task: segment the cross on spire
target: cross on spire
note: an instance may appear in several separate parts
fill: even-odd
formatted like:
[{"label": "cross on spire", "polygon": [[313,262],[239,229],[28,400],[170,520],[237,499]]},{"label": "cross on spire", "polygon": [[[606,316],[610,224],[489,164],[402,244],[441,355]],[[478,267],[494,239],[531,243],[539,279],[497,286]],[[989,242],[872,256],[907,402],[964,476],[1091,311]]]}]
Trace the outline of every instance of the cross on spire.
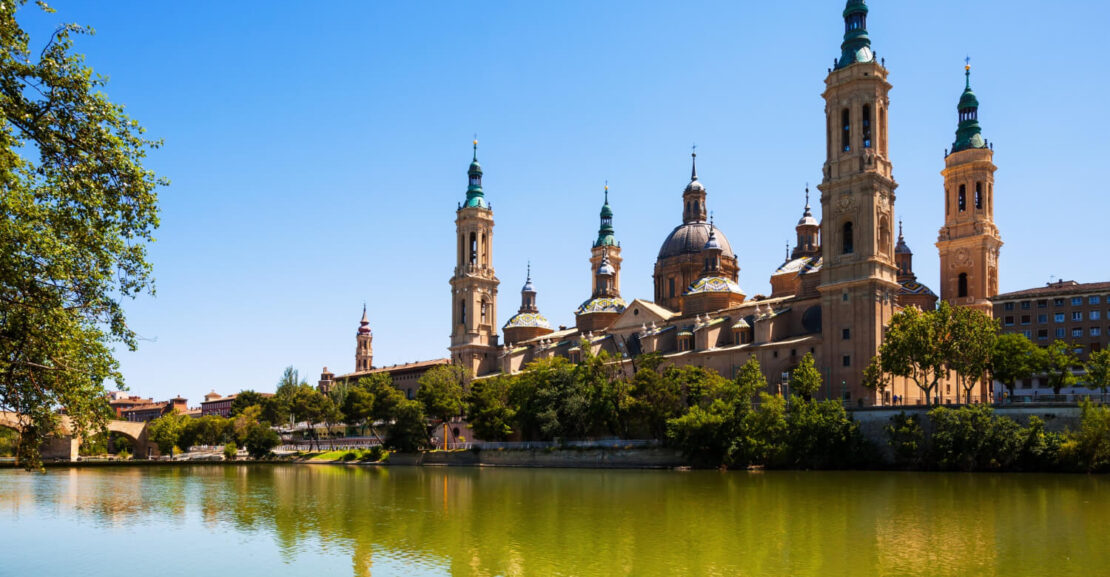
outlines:
[{"label": "cross on spire", "polygon": [[696,147],[697,147],[696,143],[692,145],[692,154],[691,152],[692,160],[692,167],[691,180],[694,181],[698,180],[696,169]]}]

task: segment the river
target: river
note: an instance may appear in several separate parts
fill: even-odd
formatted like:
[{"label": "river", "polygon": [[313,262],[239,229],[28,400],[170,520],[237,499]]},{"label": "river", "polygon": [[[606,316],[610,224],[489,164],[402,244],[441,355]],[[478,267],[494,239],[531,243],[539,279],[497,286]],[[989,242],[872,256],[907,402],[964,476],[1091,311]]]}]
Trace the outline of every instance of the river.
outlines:
[{"label": "river", "polygon": [[301,465],[195,466],[55,468],[42,475],[0,469],[0,576],[117,576],[123,574],[265,576],[603,575],[884,576],[1042,576],[1104,574],[1110,563],[1110,479],[1075,475],[1011,475],[874,472],[745,472],[397,467],[385,468]]}]

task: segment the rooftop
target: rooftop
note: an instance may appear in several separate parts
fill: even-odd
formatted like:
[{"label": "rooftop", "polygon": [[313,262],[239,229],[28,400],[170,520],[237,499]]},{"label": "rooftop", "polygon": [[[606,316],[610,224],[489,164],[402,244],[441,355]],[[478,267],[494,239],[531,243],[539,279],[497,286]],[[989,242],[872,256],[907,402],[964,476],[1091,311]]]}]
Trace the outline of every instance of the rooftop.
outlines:
[{"label": "rooftop", "polygon": [[1069,281],[1061,280],[1052,283],[1048,283],[1044,286],[996,295],[992,300],[997,301],[1037,297],[1045,297],[1080,294],[1110,292],[1110,282],[1080,283],[1073,280]]}]

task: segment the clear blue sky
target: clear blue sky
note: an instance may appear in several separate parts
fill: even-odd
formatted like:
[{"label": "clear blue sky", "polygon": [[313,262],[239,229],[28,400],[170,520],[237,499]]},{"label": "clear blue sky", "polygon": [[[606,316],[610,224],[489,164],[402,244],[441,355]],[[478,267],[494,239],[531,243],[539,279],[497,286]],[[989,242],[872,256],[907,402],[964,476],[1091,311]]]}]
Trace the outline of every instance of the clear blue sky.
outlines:
[{"label": "clear blue sky", "polygon": [[[590,294],[588,247],[596,235],[603,183],[609,180],[617,235],[624,248],[623,297],[651,298],[651,270],[661,241],[681,219],[680,194],[688,179],[690,144],[698,144],[699,175],[709,190],[709,205],[741,261],[740,283],[749,295],[766,293],[803,206],[803,187],[820,181],[823,158],[823,78],[840,50],[843,0],[762,2],[81,2],[57,0],[52,17],[26,7],[21,18],[37,47],[61,20],[93,26],[98,35],[76,42],[92,67],[111,78],[108,93],[166,145],[150,155],[148,166],[173,181],[161,194],[162,224],[151,252],[159,292],[128,305],[130,324],[146,339],[138,352],[120,354],[131,391],[159,398],[181,393],[194,405],[209,388],[225,394],[247,388],[271,391],[284,366],[294,365],[314,383],[323,364],[338,373],[353,370],[354,337],[363,301],[368,302],[377,366],[445,356],[449,333],[449,280],[454,262],[454,210],[464,196],[472,135],[478,132],[485,189],[495,211],[494,263],[501,281],[500,323],[517,310],[527,260],[531,258],[541,311],[555,324],[573,324],[573,309]],[[997,148],[996,218],[1003,237],[1000,290],[1021,290],[1060,277],[1086,282],[1110,280],[1105,251],[1108,208],[1105,168],[1110,157],[1110,54],[1105,45],[1110,3],[1099,1],[871,1],[868,22],[874,48],[891,71],[890,149],[898,182],[897,205],[921,282],[937,287],[936,233],[942,222],[942,153],[953,141],[965,54],[971,56],[984,134]]]}]

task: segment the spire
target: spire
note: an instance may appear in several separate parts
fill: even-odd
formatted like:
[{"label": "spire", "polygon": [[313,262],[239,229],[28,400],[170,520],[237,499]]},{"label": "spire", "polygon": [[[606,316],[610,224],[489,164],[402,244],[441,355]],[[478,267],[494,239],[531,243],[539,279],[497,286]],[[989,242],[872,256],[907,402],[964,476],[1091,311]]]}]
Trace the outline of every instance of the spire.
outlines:
[{"label": "spire", "polygon": [[608,202],[608,187],[607,180],[604,189],[604,203],[600,212],[600,226],[598,236],[593,245],[594,247],[607,246],[616,246],[615,233],[613,226],[613,212]]},{"label": "spire", "polygon": [[684,224],[697,223],[702,223],[706,222],[706,201],[705,203],[706,191],[704,185],[699,182],[696,170],[696,145],[694,145],[691,155],[692,159],[691,180],[684,190],[683,195],[684,208],[683,217]]},{"label": "spire", "polygon": [[986,148],[987,145],[981,134],[981,129],[977,117],[979,103],[976,96],[970,86],[970,57],[965,59],[965,89],[961,95],[958,105],[958,114],[959,122],[956,134],[956,139],[952,147],[952,153],[973,148]]},{"label": "spire", "polygon": [[530,261],[528,261],[527,268],[527,273],[526,282],[522,288],[522,293],[527,292],[536,293],[532,281],[530,271]]},{"label": "spire", "polygon": [[895,252],[897,254],[912,254],[912,252],[905,241],[903,233],[903,224],[901,218],[899,221],[899,234]]},{"label": "spire", "polygon": [[468,170],[468,185],[465,204],[462,206],[467,208],[472,207],[489,208],[489,204],[484,197],[484,192],[482,188],[482,178],[483,172],[477,158],[477,150],[478,142],[476,138],[473,141],[473,159]]},{"label": "spire", "polygon": [[358,330],[359,335],[372,333],[369,327],[369,323],[366,304],[364,302],[362,318],[361,317],[360,326]]},{"label": "spire", "polygon": [[810,203],[808,182],[805,189],[805,204],[803,214],[797,223],[796,230],[797,244],[792,253],[788,253],[788,260],[804,257],[816,256],[820,251],[818,240],[820,224],[813,215]]},{"label": "spire", "polygon": [[869,10],[864,0],[848,0],[843,13],[845,24],[845,31],[841,57],[836,64],[836,69],[841,69],[856,63],[867,62],[874,62],[874,56],[870,46],[870,41],[866,27],[866,18]]}]

